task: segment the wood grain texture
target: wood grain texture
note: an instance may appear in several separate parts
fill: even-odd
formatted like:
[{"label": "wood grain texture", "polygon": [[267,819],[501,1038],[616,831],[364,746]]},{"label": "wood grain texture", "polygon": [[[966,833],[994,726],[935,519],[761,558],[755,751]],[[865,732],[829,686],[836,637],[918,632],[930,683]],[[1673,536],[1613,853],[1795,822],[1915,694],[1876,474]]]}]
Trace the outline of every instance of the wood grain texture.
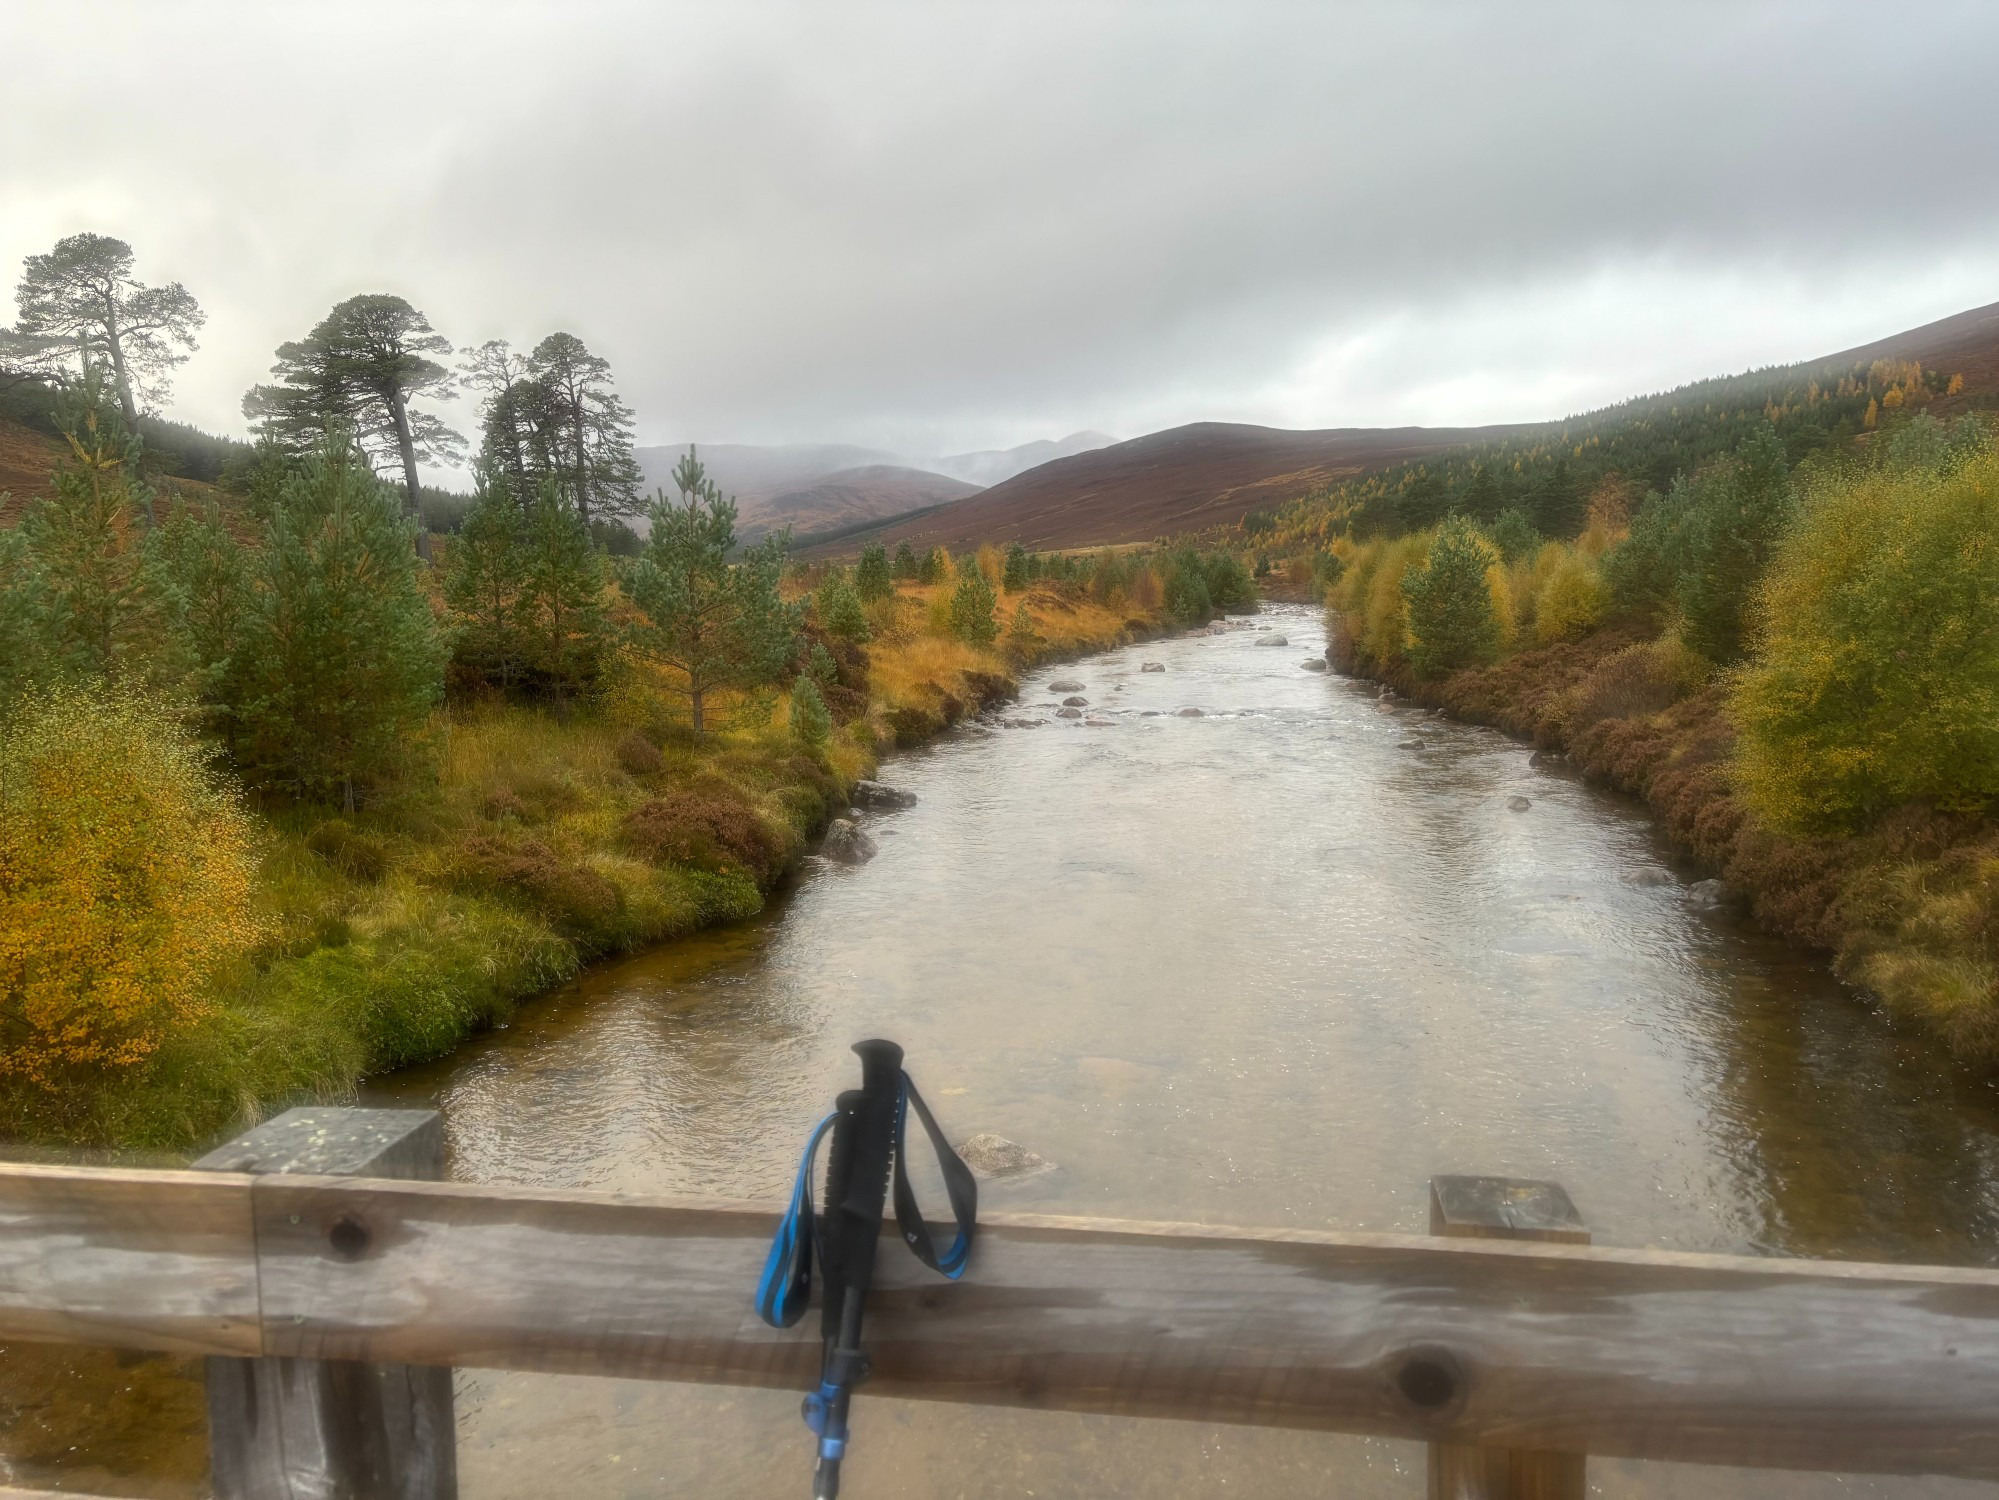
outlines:
[{"label": "wood grain texture", "polygon": [[[1587,1244],[1591,1234],[1565,1189],[1555,1182],[1480,1176],[1447,1175],[1430,1178],[1431,1233],[1440,1237]],[[1434,1442],[1427,1449],[1427,1500],[1587,1500],[1587,1459],[1583,1454]]]},{"label": "wood grain texture", "polygon": [[[991,1215],[965,1282],[946,1284],[902,1254],[884,1256],[868,1316],[875,1391],[920,1398],[1368,1432],[1488,1446],[1770,1466],[1999,1475],[1999,1272],[1802,1263],[1502,1242],[1211,1228]],[[287,1353],[805,1387],[818,1364],[810,1326],[779,1334],[757,1323],[748,1303],[777,1214],[772,1209],[449,1185],[345,1183],[262,1178],[256,1194],[269,1342]]]},{"label": "wood grain texture", "polygon": [[[1100,1221],[1010,1213],[989,1216],[965,1282],[944,1283],[904,1254],[885,1255],[869,1321],[875,1392],[920,1398],[1377,1433],[1464,1444],[1687,1461],[1999,1478],[1999,1271],[1783,1261],[1547,1244]],[[230,1255],[185,1256],[166,1277],[138,1251],[139,1277],[25,1275],[21,1246],[102,1243],[106,1225],[216,1219],[250,1191],[258,1246],[266,1354],[805,1387],[818,1369],[811,1320],[784,1334],[761,1326],[749,1305],[777,1208],[456,1184],[3,1167],[0,1182],[0,1337],[78,1338],[152,1348],[252,1342],[213,1312]],[[41,1202],[71,1226],[66,1238],[28,1210]]]},{"label": "wood grain texture", "polygon": [[22,1164],[0,1168],[0,1325],[11,1338],[193,1353],[255,1353],[261,1345],[249,1178],[182,1172],[76,1168]]}]

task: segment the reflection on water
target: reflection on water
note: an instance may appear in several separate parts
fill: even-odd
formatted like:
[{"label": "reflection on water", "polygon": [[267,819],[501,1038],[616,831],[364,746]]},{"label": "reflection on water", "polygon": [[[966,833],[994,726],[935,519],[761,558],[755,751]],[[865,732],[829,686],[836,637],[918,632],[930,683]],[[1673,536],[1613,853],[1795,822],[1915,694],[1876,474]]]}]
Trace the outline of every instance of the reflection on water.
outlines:
[{"label": "reflection on water", "polygon": [[[882,854],[861,869],[814,868],[764,920],[594,972],[447,1063],[384,1080],[370,1101],[444,1107],[455,1176],[478,1180],[780,1198],[806,1126],[854,1073],[848,1044],[871,1033],[895,1037],[953,1137],[996,1130],[1059,1164],[1057,1172],[985,1190],[988,1204],[1095,1215],[1422,1232],[1429,1175],[1468,1171],[1564,1182],[1603,1244],[1984,1263],[1999,1261],[1999,1095],[1884,1023],[1799,955],[1686,901],[1672,860],[1636,807],[1527,764],[1526,749],[1299,667],[1323,642],[1312,614],[1268,615],[1291,646],[1260,647],[1255,629],[1150,644],[1035,677],[1010,715],[1045,720],[1036,728],[970,726],[886,769],[920,804],[872,820]],[[1156,1491],[1407,1496],[1421,1493],[1421,1451],[1410,1445],[1278,1432],[953,1408],[861,1399],[851,1492],[879,1496],[1088,1496]],[[792,1395],[478,1374],[460,1380],[467,1496],[803,1494],[810,1451]],[[1601,1495],[1984,1495],[1987,1486],[1725,1473],[1596,1462]],[[1096,723],[1053,720],[1049,677],[1083,679]]]}]

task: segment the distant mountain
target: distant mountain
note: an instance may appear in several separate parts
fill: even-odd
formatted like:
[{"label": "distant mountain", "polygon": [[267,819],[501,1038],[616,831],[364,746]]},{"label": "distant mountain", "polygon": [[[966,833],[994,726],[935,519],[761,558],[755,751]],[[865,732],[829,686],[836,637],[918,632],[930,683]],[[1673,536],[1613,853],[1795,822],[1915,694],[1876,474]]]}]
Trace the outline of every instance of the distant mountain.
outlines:
[{"label": "distant mountain", "polygon": [[780,495],[760,505],[754,518],[741,526],[746,540],[788,524],[798,537],[889,518],[977,495],[981,487],[940,474],[896,465],[871,465],[834,472],[806,487]]},{"label": "distant mountain", "polygon": [[[798,533],[832,529],[930,507],[966,496],[1046,462],[1107,445],[1113,440],[1101,433],[1079,432],[1058,440],[1039,440],[1012,448],[934,457],[917,457],[846,444],[749,445],[696,444],[697,454],[718,486],[738,499],[740,533],[748,540],[789,523]],[[671,488],[671,474],[687,444],[636,449],[648,495],[656,488]]]}]

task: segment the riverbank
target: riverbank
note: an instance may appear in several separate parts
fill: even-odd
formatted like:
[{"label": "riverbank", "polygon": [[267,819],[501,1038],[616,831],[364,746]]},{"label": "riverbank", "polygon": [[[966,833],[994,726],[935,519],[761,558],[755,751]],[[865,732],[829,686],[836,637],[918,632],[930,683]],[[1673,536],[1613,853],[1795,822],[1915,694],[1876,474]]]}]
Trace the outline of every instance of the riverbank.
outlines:
[{"label": "riverbank", "polygon": [[590,707],[561,712],[501,702],[459,703],[440,710],[410,748],[407,773],[350,818],[309,807],[266,808],[258,818],[263,846],[253,897],[261,940],[218,975],[204,1015],[138,1066],[72,1073],[53,1087],[13,1079],[0,1094],[0,1135],[21,1144],[188,1150],[293,1102],[344,1098],[363,1077],[441,1056],[595,960],[626,954],[756,914],[887,750],[917,743],[1016,691],[1015,673],[1041,661],[1106,649],[1166,625],[1158,610],[1105,606],[1074,590],[1040,584],[1003,600],[1009,614],[1032,626],[980,647],[929,629],[944,587],[908,585],[874,609],[874,639],[858,648],[826,639],[838,675],[824,689],[835,729],[816,749],[794,734],[782,697],[726,699],[715,705],[724,728],[696,738],[660,687],[634,675]]},{"label": "riverbank", "polygon": [[1523,650],[1499,663],[1424,680],[1403,657],[1378,663],[1361,652],[1331,611],[1327,657],[1337,671],[1371,681],[1465,722],[1489,725],[1529,740],[1543,753],[1563,755],[1587,779],[1643,799],[1673,843],[1715,876],[1765,930],[1828,955],[1838,976],[1876,997],[1890,1013],[1936,1033],[1961,1060],[1999,1067],[1999,841],[1999,831],[1983,820],[1912,807],[1860,835],[1801,838],[1763,825],[1737,794],[1733,772],[1736,732],[1726,713],[1727,683],[1690,670],[1672,645],[1629,623],[1605,627],[1576,640]]}]

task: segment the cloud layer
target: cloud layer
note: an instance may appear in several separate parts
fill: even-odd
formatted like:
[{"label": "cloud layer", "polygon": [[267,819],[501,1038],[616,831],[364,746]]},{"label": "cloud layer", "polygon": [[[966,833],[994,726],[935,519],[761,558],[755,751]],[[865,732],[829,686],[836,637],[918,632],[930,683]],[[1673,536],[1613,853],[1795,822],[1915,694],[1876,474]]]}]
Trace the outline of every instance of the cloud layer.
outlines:
[{"label": "cloud layer", "polygon": [[851,441],[920,452],[996,446],[1091,426],[1124,436],[1203,416],[1301,426],[1502,420],[1549,416],[1720,370],[1808,356],[1999,298],[1999,116],[1984,106],[1999,9],[1940,3],[1907,25],[1876,5],[1416,5],[992,6],[50,5],[12,0],[0,22],[12,97],[0,121],[0,271],[83,227],[130,239],[149,278],[184,280],[211,313],[202,350],[180,376],[176,415],[236,431],[240,393],[336,299],[365,289],[404,293],[459,343],[571,329],[612,360],[648,440]]}]

